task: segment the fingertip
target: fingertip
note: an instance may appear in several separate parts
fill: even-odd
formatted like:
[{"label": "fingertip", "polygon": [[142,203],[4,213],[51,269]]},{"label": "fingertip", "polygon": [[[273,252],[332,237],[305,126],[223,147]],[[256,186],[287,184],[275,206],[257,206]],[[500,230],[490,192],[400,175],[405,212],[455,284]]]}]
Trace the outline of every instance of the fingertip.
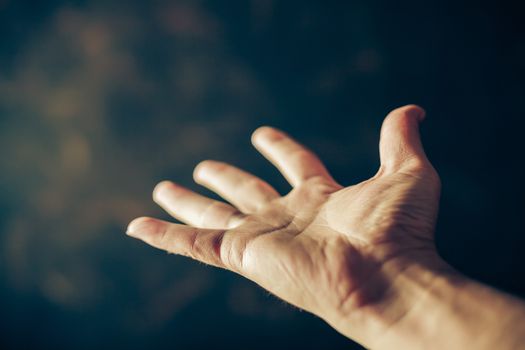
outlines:
[{"label": "fingertip", "polygon": [[257,145],[261,143],[261,142],[270,141],[275,141],[280,139],[284,137],[284,133],[281,131],[275,128],[268,126],[261,126],[254,131],[251,138],[252,144]]},{"label": "fingertip", "polygon": [[207,161],[208,160],[206,160],[199,162],[194,168],[193,173],[192,175],[195,182],[199,183],[200,179],[201,181],[203,169],[206,167]]},{"label": "fingertip", "polygon": [[396,109],[391,112],[391,114],[394,114],[408,117],[409,118],[417,120],[419,122],[423,121],[426,115],[426,111],[420,106],[415,104],[409,104],[404,106],[403,106]]},{"label": "fingertip", "polygon": [[260,127],[259,127],[253,132],[251,136],[251,140],[252,144],[256,145],[257,144],[259,139],[266,133],[267,133],[269,129],[271,129],[270,127],[266,126],[262,126]]},{"label": "fingertip", "polygon": [[162,201],[162,199],[169,190],[177,186],[172,182],[168,180],[164,180],[164,181],[159,182],[155,187],[152,193],[153,200],[156,202]]},{"label": "fingertip", "polygon": [[392,133],[404,132],[404,130],[419,130],[419,123],[424,119],[425,115],[425,110],[417,105],[412,104],[410,105],[406,105],[395,109],[390,112],[384,120],[383,123],[381,132],[389,134]]},{"label": "fingertip", "polygon": [[380,146],[381,163],[388,168],[392,170],[399,169],[402,165],[415,164],[422,162],[427,162],[425,153],[421,142],[419,130],[419,124],[423,119],[425,115],[425,110],[416,105],[408,105],[397,108],[388,114],[384,121],[381,129]]},{"label": "fingertip", "polygon": [[136,238],[140,238],[142,239],[155,233],[158,231],[158,223],[159,221],[153,218],[147,217],[139,217],[130,222],[125,233],[129,236]]},{"label": "fingertip", "polygon": [[217,161],[211,160],[203,160],[196,165],[193,172],[193,178],[195,182],[200,183],[206,175],[206,174],[212,167],[216,167],[222,163]]}]

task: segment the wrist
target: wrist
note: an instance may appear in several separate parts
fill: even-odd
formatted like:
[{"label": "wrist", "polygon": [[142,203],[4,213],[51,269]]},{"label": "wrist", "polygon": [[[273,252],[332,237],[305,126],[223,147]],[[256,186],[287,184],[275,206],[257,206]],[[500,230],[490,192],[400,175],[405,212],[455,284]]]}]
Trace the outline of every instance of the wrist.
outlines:
[{"label": "wrist", "polygon": [[460,284],[461,276],[438,256],[433,250],[411,254],[406,254],[383,263],[378,271],[359,291],[344,309],[337,310],[327,319],[331,325],[343,334],[370,348],[379,349],[406,348],[419,348],[415,340],[429,338],[433,329],[432,325],[439,316],[438,312],[439,308],[432,305],[449,298],[449,283]]},{"label": "wrist", "polygon": [[456,271],[434,253],[417,256],[408,256],[388,262],[383,266],[375,281],[368,284],[371,288],[387,286],[380,299],[355,309],[353,313],[339,314],[339,318],[332,325],[342,333],[356,340],[368,348],[377,349],[461,349],[469,348],[482,349],[515,349],[525,342],[525,307],[523,301],[472,280]]},{"label": "wrist", "polygon": [[405,258],[401,262],[394,262],[392,266],[386,268],[394,278],[391,285],[391,293],[390,297],[375,315],[380,331],[368,345],[375,349],[390,349],[394,348],[413,349],[438,349],[449,348],[444,341],[451,334],[444,330],[443,322],[450,322],[450,316],[449,312],[453,312],[453,299],[464,288],[465,278],[439,257],[435,251],[424,256]]}]

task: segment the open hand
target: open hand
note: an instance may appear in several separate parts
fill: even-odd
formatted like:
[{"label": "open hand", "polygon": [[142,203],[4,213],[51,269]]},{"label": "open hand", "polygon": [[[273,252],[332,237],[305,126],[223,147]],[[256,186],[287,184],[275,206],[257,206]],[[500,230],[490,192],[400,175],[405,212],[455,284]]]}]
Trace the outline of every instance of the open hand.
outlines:
[{"label": "open hand", "polygon": [[294,188],[286,195],[281,197],[267,182],[230,165],[214,161],[204,161],[197,166],[194,173],[195,181],[221,195],[229,204],[210,199],[170,182],[162,182],[154,189],[154,200],[174,217],[188,225],[176,224],[145,217],[136,219],[128,226],[128,234],[166,251],[187,256],[205,263],[228,269],[245,276],[286,301],[320,316],[341,332],[355,339],[370,343],[368,337],[374,335],[374,313],[388,313],[388,324],[381,324],[382,328],[394,327],[407,311],[401,307],[392,287],[400,276],[417,263],[441,264],[434,247],[433,236],[438,207],[440,184],[438,176],[426,157],[419,138],[419,123],[424,117],[424,110],[412,105],[396,109],[387,116],[381,129],[380,150],[381,167],[375,176],[359,184],[345,187],[336,182],[315,155],[282,132],[266,126],[255,131],[252,138],[253,145],[279,169]]}]

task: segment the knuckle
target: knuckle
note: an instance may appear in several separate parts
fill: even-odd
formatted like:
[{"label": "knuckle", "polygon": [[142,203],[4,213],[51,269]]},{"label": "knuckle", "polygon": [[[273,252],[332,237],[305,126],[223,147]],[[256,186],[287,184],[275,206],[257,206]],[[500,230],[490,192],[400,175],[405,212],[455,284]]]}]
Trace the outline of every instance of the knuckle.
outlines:
[{"label": "knuckle", "polygon": [[235,271],[242,271],[244,266],[246,242],[242,239],[237,238],[232,235],[224,234],[222,240],[220,248],[220,253],[219,257],[223,265],[228,268]]}]

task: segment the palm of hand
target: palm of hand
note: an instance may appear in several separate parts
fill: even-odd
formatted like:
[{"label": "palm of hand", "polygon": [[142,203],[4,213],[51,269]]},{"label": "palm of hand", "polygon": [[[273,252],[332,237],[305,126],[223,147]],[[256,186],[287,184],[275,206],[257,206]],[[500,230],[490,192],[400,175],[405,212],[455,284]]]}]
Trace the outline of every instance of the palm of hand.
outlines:
[{"label": "palm of hand", "polygon": [[233,230],[232,235],[248,235],[249,240],[243,243],[242,261],[230,265],[240,266],[239,272],[257,282],[267,289],[294,304],[319,314],[334,308],[357,307],[372,301],[378,297],[378,291],[371,290],[367,284],[385,263],[402,255],[433,249],[433,229],[437,212],[437,193],[432,174],[427,178],[420,178],[425,170],[414,169],[412,174],[398,173],[378,176],[360,184],[344,188],[329,180],[322,178],[311,178],[287,195],[272,202],[247,219],[245,223]]},{"label": "palm of hand", "polygon": [[410,105],[392,112],[383,125],[380,148],[382,166],[376,176],[360,184],[344,188],[335,182],[318,159],[314,155],[279,131],[263,127],[254,134],[253,143],[269,160],[277,166],[295,188],[283,198],[265,182],[229,165],[208,161],[202,163],[195,170],[196,181],[217,192],[238,208],[203,197],[169,182],[160,183],[154,192],[154,199],[175,217],[196,227],[172,224],[149,218],[140,218],[131,223],[128,232],[157,247],[235,271],[249,278],[290,303],[313,312],[332,322],[330,312],[351,312],[378,299],[389,286],[379,285],[380,278],[376,278],[388,262],[421,251],[433,249],[433,234],[439,196],[439,179],[425,156],[419,140],[418,123],[423,111]]}]

